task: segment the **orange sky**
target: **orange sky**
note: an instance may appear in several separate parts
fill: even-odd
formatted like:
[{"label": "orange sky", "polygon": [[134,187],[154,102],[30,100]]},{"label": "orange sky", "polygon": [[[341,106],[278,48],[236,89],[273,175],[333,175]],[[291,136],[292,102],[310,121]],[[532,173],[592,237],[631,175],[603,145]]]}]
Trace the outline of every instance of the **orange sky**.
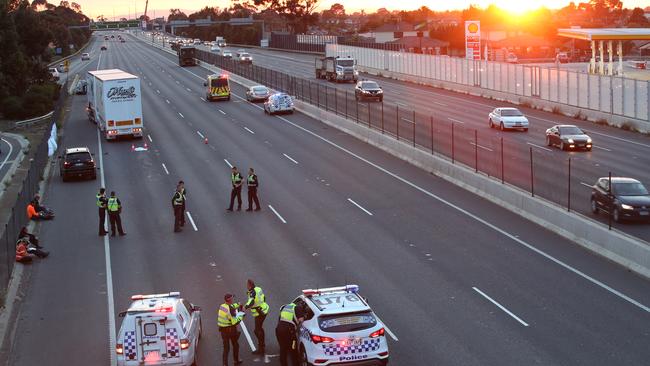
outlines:
[{"label": "orange sky", "polygon": [[[395,6],[395,0],[321,0],[320,9],[327,9],[331,4],[338,2],[344,5],[350,13],[364,8],[366,12],[372,12],[379,8],[384,7],[390,10],[398,9],[411,10],[416,9],[424,5],[433,10],[462,9],[466,8],[471,4],[485,6],[494,3],[503,8],[517,12],[539,7],[543,5],[550,8],[560,8],[571,2],[567,0],[451,0],[444,1],[410,0],[399,0],[399,6]],[[118,17],[132,15],[136,10],[139,16],[144,10],[145,0],[115,0],[111,1],[99,0],[77,0],[85,14],[94,18],[100,14],[112,20],[114,15]],[[153,10],[157,11],[157,16],[166,15],[168,9],[178,7],[189,10],[197,10],[205,6],[227,7],[232,4],[230,0],[190,0],[180,3],[176,0],[150,0],[149,5],[149,15],[153,17]],[[648,0],[628,0],[623,2],[625,7],[632,8],[636,6],[643,7],[650,5]],[[166,14],[159,14],[164,10]],[[581,0],[575,0],[576,4]]]}]

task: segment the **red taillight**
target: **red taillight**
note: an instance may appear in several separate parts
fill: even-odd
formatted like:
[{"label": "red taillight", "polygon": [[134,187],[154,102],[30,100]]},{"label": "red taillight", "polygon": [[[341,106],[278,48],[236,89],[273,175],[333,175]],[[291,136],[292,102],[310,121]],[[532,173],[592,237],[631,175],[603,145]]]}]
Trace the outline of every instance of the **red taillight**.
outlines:
[{"label": "red taillight", "polygon": [[123,346],[122,344],[116,344],[116,353],[119,354],[123,354],[124,351]]},{"label": "red taillight", "polygon": [[387,351],[383,352],[380,352],[378,355],[381,357],[388,356],[389,352]]},{"label": "red taillight", "polygon": [[162,307],[155,309],[156,314],[157,313],[167,313],[172,311],[173,309],[173,307]]},{"label": "red taillight", "polygon": [[190,343],[189,339],[181,339],[180,342],[180,346],[181,350],[184,350],[189,348],[190,347]]},{"label": "red taillight", "polygon": [[334,342],[334,339],[330,337],[315,335],[314,336],[312,333],[311,338],[314,344],[323,343],[330,343]]},{"label": "red taillight", "polygon": [[380,329],[370,334],[370,338],[376,338],[382,336],[384,336],[385,332],[385,329],[383,328]]},{"label": "red taillight", "polygon": [[64,167],[70,167],[71,165],[71,163],[69,162],[64,162]]}]

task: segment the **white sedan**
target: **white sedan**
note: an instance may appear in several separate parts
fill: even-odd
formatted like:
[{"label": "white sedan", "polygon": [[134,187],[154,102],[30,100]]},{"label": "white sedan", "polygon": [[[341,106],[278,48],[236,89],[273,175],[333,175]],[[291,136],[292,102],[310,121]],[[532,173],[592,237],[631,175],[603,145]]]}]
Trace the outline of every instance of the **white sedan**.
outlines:
[{"label": "white sedan", "polygon": [[515,108],[495,108],[489,115],[489,127],[492,128],[498,127],[499,129],[503,131],[507,129],[520,129],[524,131],[528,131],[529,125],[528,119],[524,116],[522,112]]}]

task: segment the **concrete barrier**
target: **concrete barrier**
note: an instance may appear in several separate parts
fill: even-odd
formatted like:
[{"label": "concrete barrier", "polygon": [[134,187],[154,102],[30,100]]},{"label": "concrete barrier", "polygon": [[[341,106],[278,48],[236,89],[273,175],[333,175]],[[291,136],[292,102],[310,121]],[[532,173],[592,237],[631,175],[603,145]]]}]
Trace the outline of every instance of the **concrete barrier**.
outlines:
[{"label": "concrete barrier", "polygon": [[[302,101],[295,100],[296,110],[378,148],[484,198],[558,234],[597,254],[602,256],[650,280],[650,243],[616,230],[610,230],[602,224],[575,212],[567,212],[565,208],[537,197],[531,197],[529,193],[507,184],[503,184],[458,163],[454,164],[445,157],[434,155],[350,120]],[[259,84],[231,73],[230,81],[246,87]],[[223,72],[220,68],[204,63],[204,67],[214,72]]]}]

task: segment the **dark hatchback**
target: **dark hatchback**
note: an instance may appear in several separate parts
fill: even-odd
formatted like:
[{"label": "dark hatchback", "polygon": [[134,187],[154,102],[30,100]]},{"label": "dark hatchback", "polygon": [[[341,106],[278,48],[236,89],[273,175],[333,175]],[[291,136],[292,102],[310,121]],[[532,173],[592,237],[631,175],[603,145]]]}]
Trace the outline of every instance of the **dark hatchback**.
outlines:
[{"label": "dark hatchback", "polygon": [[641,182],[633,178],[615,177],[611,177],[611,191],[610,188],[610,181],[608,177],[598,178],[598,180],[592,189],[591,200],[591,209],[594,214],[598,214],[600,210],[611,213],[613,220],[617,222],[625,220],[645,220],[650,221],[650,194]]},{"label": "dark hatchback", "polygon": [[61,158],[60,163],[60,175],[63,181],[67,181],[70,177],[96,179],[96,165],[92,156],[92,155],[87,147],[80,147],[78,148],[72,148],[66,149],[64,154]]}]

